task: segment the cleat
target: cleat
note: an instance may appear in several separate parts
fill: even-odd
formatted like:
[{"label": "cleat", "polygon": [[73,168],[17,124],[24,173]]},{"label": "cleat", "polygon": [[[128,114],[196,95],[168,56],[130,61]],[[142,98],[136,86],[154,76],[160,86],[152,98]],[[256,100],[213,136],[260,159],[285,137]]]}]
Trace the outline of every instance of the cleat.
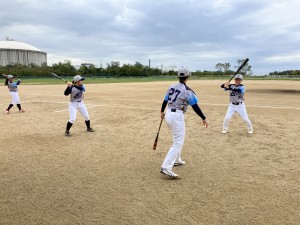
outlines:
[{"label": "cleat", "polygon": [[65,136],[70,136],[70,132],[69,131],[65,131]]},{"label": "cleat", "polygon": [[224,134],[226,134],[228,131],[225,129],[223,129],[222,132]]},{"label": "cleat", "polygon": [[165,169],[166,168],[161,168],[160,170],[160,174],[161,173],[165,175],[170,178],[175,179],[180,177],[171,170]]},{"label": "cleat", "polygon": [[93,132],[95,131],[91,128],[87,128],[87,131],[89,132]]},{"label": "cleat", "polygon": [[5,113],[8,114],[10,113],[9,110],[6,110]]},{"label": "cleat", "polygon": [[253,129],[249,129],[248,132],[248,134],[253,134]]},{"label": "cleat", "polygon": [[182,162],[176,162],[175,161],[174,166],[181,166],[186,164],[185,161],[180,161]]},{"label": "cleat", "polygon": [[24,113],[26,111],[22,109],[18,111],[21,113]]}]

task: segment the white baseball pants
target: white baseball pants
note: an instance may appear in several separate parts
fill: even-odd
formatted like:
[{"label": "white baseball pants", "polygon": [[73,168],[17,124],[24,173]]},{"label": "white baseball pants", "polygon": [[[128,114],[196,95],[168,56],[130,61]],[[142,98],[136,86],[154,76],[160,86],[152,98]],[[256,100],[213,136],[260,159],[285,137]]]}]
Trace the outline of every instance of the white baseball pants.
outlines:
[{"label": "white baseball pants", "polygon": [[20,104],[20,99],[18,93],[19,92],[10,92],[10,94],[12,98],[12,102],[11,102],[13,105]]},{"label": "white baseball pants", "polygon": [[167,114],[166,112],[165,119],[167,124],[172,134],[173,138],[173,143],[169,150],[161,167],[167,169],[171,170],[175,162],[181,162],[181,154],[185,136],[185,124],[183,111],[179,110],[175,112],[171,112],[171,110],[167,108]]},{"label": "white baseball pants", "polygon": [[91,119],[90,118],[87,110],[86,107],[82,101],[80,102],[70,102],[69,106],[69,110],[70,116],[69,122],[73,124],[76,120],[77,110],[79,111],[84,118],[86,122],[87,121]]},{"label": "white baseball pants", "polygon": [[252,129],[252,125],[250,119],[249,121],[248,115],[246,109],[245,103],[243,102],[244,103],[237,105],[233,105],[231,102],[229,105],[226,116],[225,117],[223,124],[223,129],[228,131],[228,124],[235,112],[237,112],[246,123],[247,125],[248,130]]}]

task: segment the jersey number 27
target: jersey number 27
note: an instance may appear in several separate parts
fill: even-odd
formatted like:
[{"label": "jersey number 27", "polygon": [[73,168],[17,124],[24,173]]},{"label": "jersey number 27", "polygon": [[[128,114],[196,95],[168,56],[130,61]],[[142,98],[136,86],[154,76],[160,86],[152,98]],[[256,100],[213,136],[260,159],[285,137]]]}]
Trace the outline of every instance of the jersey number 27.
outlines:
[{"label": "jersey number 27", "polygon": [[169,96],[168,101],[172,101],[175,102],[178,96],[181,92],[182,91],[172,88],[171,88],[169,92]]}]

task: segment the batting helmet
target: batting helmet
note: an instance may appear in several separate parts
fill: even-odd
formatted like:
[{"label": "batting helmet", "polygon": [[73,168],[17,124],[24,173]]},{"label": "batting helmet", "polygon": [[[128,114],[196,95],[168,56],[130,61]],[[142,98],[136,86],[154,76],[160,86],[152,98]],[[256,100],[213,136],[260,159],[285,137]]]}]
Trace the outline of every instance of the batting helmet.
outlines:
[{"label": "batting helmet", "polygon": [[80,75],[76,75],[73,79],[74,84],[75,83],[79,81],[85,80],[85,77],[81,77]]},{"label": "batting helmet", "polygon": [[178,70],[178,77],[188,77],[190,74],[191,73],[187,70],[189,69],[182,68]]},{"label": "batting helmet", "polygon": [[13,75],[7,75],[7,79],[10,79],[14,78]]},{"label": "batting helmet", "polygon": [[243,76],[241,74],[237,74],[237,76],[236,74],[234,79],[239,79],[243,80]]}]

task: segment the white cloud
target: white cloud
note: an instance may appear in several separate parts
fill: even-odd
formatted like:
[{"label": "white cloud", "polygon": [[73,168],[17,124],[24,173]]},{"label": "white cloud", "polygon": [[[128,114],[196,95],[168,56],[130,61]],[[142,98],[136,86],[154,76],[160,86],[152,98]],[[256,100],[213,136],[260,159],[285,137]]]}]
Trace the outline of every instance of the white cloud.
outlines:
[{"label": "white cloud", "polygon": [[254,0],[250,2],[245,0],[176,0],[159,0],[155,1],[137,0],[79,0],[69,1],[65,0],[31,1],[12,0],[2,2],[0,18],[0,38],[7,36],[32,45],[48,53],[48,64],[69,59],[75,64],[82,62],[92,61],[99,65],[101,60],[103,64],[117,59],[122,63],[133,63],[137,61],[147,64],[149,57],[155,65],[167,64],[171,65],[184,64],[192,70],[214,69],[215,64],[219,62],[229,62],[233,65],[237,59],[248,57],[254,71],[263,71],[267,73],[281,68],[296,67],[299,54],[295,53],[295,49],[300,49],[299,37],[300,39],[300,16],[299,12],[300,4],[299,0]]}]

